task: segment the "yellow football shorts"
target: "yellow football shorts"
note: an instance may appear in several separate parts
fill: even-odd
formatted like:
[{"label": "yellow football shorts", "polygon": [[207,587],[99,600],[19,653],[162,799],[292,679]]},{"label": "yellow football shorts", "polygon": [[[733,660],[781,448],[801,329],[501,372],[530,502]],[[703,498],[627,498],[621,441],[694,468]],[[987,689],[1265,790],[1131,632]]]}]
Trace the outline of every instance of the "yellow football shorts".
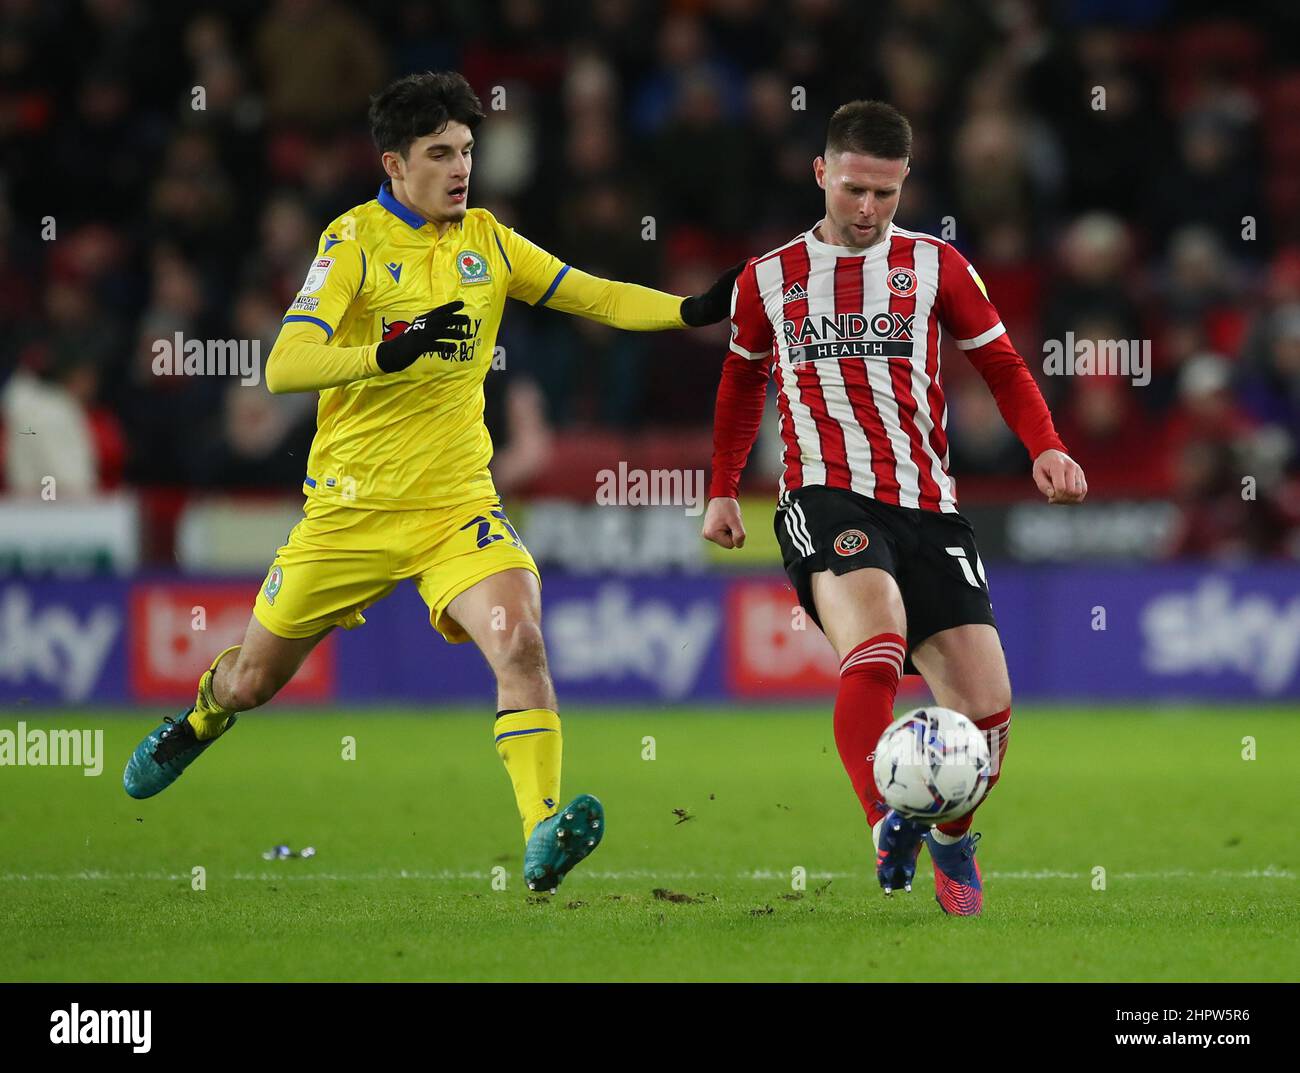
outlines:
[{"label": "yellow football shorts", "polygon": [[404,579],[413,578],[430,612],[430,623],[452,644],[470,639],[446,610],[453,599],[479,581],[507,569],[523,568],[540,578],[536,565],[495,496],[447,508],[383,511],[327,504],[308,497],[303,516],[278,552],[254,604],[256,620],[276,635],[287,638],[308,638],[335,624],[349,630],[364,624],[363,610],[385,597]]}]

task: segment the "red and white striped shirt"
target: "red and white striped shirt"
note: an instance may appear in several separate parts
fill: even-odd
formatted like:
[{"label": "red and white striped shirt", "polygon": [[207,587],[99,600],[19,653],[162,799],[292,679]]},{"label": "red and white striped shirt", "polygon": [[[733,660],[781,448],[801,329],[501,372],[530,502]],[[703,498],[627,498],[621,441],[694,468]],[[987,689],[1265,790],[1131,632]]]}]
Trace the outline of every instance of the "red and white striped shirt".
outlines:
[{"label": "red and white striped shirt", "polygon": [[847,489],[892,505],[947,512],[958,509],[948,463],[945,404],[939,365],[940,329],[947,330],[989,384],[1003,417],[1035,459],[1044,449],[1065,450],[1032,375],[1013,346],[975,270],[953,246],[933,236],[907,231],[890,224],[882,241],[865,249],[827,244],[808,231],[784,246],[748,262],[733,291],[731,351],[724,364],[715,415],[711,496],[736,496],[740,475],[759,428],[768,377],[775,370],[784,467],[782,492],[816,484]]}]

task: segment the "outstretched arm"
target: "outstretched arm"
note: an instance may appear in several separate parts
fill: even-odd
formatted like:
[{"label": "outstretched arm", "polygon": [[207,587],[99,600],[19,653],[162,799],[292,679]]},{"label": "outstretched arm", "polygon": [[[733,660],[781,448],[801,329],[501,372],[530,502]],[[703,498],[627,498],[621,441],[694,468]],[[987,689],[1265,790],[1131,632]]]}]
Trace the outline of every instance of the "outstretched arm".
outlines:
[{"label": "outstretched arm", "polygon": [[942,324],[955,338],[955,345],[964,352],[986,382],[1006,423],[1026,448],[1033,462],[1033,479],[1051,504],[1080,503],[1088,491],[1082,469],[1068,454],[1055,429],[1051,414],[1027,365],[1012,343],[976,272],[966,259],[951,245],[942,248],[938,312]]},{"label": "outstretched arm", "polygon": [[699,327],[715,323],[727,317],[730,295],[736,278],[744,262],[723,273],[704,294],[682,298],[639,285],[603,279],[566,266],[547,305],[625,330],[656,330],[664,328]]},{"label": "outstretched arm", "polygon": [[741,266],[735,266],[719,278],[704,294],[685,298],[640,285],[601,278],[572,267],[514,231],[497,224],[497,233],[510,277],[508,292],[510,296],[537,306],[546,306],[624,330],[650,331],[707,325],[726,318],[733,284]]},{"label": "outstretched arm", "polygon": [[637,331],[652,331],[686,327],[681,315],[683,298],[640,285],[603,279],[568,266],[562,266],[557,272],[553,289],[535,304],[580,316],[616,328]]}]

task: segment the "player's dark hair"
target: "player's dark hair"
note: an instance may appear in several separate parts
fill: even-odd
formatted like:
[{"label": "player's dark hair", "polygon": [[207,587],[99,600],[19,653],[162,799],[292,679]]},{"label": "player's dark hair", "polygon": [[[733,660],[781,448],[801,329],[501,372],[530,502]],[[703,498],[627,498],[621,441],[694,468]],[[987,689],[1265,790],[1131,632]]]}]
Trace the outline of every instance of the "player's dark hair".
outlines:
[{"label": "player's dark hair", "polygon": [[833,112],[828,128],[825,155],[847,151],[889,160],[911,159],[912,132],[909,122],[897,109],[885,102],[872,100],[855,100],[842,105]]},{"label": "player's dark hair", "polygon": [[464,77],[455,71],[425,72],[405,76],[393,82],[371,98],[369,115],[372,137],[380,152],[398,152],[405,158],[412,142],[421,137],[442,132],[450,122],[460,122],[473,132],[484,117],[480,101]]}]

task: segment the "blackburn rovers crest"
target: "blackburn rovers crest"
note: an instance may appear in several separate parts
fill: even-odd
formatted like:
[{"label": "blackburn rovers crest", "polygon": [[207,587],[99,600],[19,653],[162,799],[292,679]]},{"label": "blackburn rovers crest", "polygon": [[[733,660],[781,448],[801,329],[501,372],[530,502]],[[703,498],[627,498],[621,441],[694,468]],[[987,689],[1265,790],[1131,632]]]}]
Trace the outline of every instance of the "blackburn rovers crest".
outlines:
[{"label": "blackburn rovers crest", "polygon": [[471,250],[464,250],[458,256],[457,262],[461,284],[468,285],[485,282],[491,279],[486,259],[480,254]]},{"label": "blackburn rovers crest", "polygon": [[283,572],[281,566],[275,565],[269,573],[263,591],[267,603],[273,605],[276,597],[281,589],[283,581]]}]

